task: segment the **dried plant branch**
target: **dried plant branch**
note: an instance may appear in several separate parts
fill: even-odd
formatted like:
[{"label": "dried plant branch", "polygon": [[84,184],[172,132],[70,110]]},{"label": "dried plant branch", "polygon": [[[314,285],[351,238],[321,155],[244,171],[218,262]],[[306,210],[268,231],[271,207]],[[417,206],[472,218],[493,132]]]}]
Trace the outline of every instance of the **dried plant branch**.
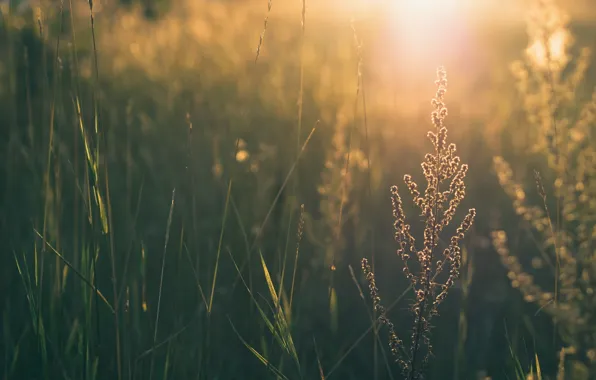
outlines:
[{"label": "dried plant branch", "polygon": [[[470,209],[462,222],[450,240],[449,246],[443,250],[441,257],[436,253],[441,233],[452,221],[458,208],[465,196],[465,185],[464,181],[468,168],[456,154],[456,144],[447,144],[447,127],[443,124],[448,112],[443,99],[447,89],[447,78],[445,69],[441,67],[437,70],[437,91],[432,103],[434,109],[430,117],[435,130],[427,133],[435,152],[426,154],[421,166],[427,184],[423,195],[410,175],[404,175],[404,182],[425,219],[424,240],[421,250],[416,249],[416,241],[406,220],[401,197],[396,186],[391,186],[391,196],[394,220],[395,238],[398,245],[397,254],[404,263],[403,273],[415,290],[415,299],[412,309],[414,320],[410,349],[406,350],[403,341],[399,339],[381,304],[374,276],[367,259],[362,259],[362,268],[368,282],[373,305],[379,316],[379,321],[389,329],[389,345],[394,356],[403,372],[410,380],[421,379],[432,352],[430,337],[432,317],[438,314],[437,306],[446,299],[448,291],[455,283],[460,274],[462,255],[460,244],[466,233],[472,225],[476,214],[475,209]],[[445,282],[438,282],[437,278],[444,268],[448,268],[449,272]],[[418,267],[417,273],[411,268],[411,256],[417,257]],[[450,182],[444,191],[441,186],[445,182]]]}]

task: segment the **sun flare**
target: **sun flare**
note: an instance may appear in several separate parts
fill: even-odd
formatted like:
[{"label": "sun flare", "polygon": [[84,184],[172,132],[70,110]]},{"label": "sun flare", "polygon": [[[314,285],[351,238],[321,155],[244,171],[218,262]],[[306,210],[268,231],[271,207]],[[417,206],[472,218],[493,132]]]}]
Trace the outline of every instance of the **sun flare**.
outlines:
[{"label": "sun flare", "polygon": [[402,31],[416,32],[417,31],[436,32],[438,28],[464,21],[466,14],[465,0],[387,0],[389,14],[396,24],[400,24]]},{"label": "sun flare", "polygon": [[469,0],[385,0],[386,12],[385,19],[388,25],[388,40],[394,48],[401,51],[398,55],[403,56],[405,51],[412,61],[436,61],[462,54],[462,49],[466,50],[468,43],[468,31],[470,16]]},{"label": "sun flare", "polygon": [[402,12],[410,18],[415,19],[425,19],[436,14],[444,14],[444,12],[452,12],[462,7],[463,3],[462,0],[395,0],[390,1],[391,7],[395,12]]}]

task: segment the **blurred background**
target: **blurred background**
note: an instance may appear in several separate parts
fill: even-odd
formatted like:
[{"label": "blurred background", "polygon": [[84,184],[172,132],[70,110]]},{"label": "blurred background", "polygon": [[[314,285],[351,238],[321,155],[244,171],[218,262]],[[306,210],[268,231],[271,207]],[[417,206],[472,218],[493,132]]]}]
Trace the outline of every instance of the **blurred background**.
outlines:
[{"label": "blurred background", "polygon": [[[570,307],[581,311],[583,329],[571,331],[557,303],[554,311],[524,293],[506,256],[496,248],[493,231],[507,232],[509,252],[547,293],[556,285],[534,257],[557,256],[557,244],[540,244],[549,237],[520,212],[519,189],[510,192],[493,159],[504,156],[513,173],[508,180],[520,183],[531,204],[558,210],[557,164],[549,159],[548,120],[558,120],[559,136],[578,136],[575,141],[591,153],[596,69],[588,55],[596,46],[596,3],[592,0],[569,0],[556,5],[540,0],[354,1],[181,0],[7,1],[0,4],[0,235],[1,375],[3,379],[248,379],[278,378],[401,379],[388,347],[386,331],[376,323],[359,261],[365,256],[373,263],[380,293],[399,334],[409,336],[413,295],[396,254],[389,187],[398,184],[414,234],[422,240],[423,221],[402,182],[408,172],[424,187],[420,164],[432,147],[428,140],[437,66],[446,66],[449,141],[456,143],[462,162],[470,165],[463,209],[477,208],[476,224],[463,242],[462,275],[433,320],[434,355],[427,371],[430,379],[595,378],[596,348],[595,266],[578,269],[577,278],[588,278]],[[569,158],[566,167],[592,174],[594,162]],[[585,215],[586,231],[592,231],[595,205],[575,208]],[[537,190],[533,170],[540,170],[548,195],[545,201]],[[466,213],[461,209],[443,238],[446,242]],[[576,157],[571,151],[558,151],[554,157]],[[587,175],[574,181],[590,187]],[[551,9],[547,16],[532,9]],[[570,134],[576,124],[583,133]]]}]

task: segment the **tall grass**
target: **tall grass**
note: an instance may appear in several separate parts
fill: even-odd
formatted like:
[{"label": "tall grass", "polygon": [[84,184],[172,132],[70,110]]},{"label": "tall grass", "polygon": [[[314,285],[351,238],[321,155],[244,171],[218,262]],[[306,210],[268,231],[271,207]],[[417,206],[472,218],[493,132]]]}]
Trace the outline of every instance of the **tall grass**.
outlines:
[{"label": "tall grass", "polygon": [[[580,48],[579,53],[573,50],[573,37],[564,11],[551,1],[535,1],[529,25],[530,43],[523,61],[516,62],[513,68],[518,88],[524,102],[523,109],[532,138],[528,148],[539,160],[540,169],[534,169],[534,190],[529,194],[515,178],[511,165],[501,156],[495,157],[494,164],[500,184],[512,200],[515,211],[524,221],[524,226],[536,243],[538,255],[531,260],[532,268],[526,268],[510,246],[507,232],[501,229],[493,233],[494,245],[508,271],[508,276],[513,286],[521,292],[527,302],[535,303],[552,318],[565,345],[560,352],[575,353],[561,356],[564,360],[560,365],[586,366],[591,374],[594,369],[593,358],[596,342],[591,322],[594,316],[593,302],[594,270],[592,263],[594,257],[592,232],[594,227],[592,195],[594,147],[592,139],[594,128],[595,91],[587,98],[581,87],[589,63],[590,49]],[[551,284],[541,282],[534,275],[542,267],[552,278]],[[533,204],[531,194],[536,194],[537,202]],[[573,53],[579,55],[572,60]]]},{"label": "tall grass", "polygon": [[[404,111],[382,97],[400,83],[385,83],[375,42],[385,16],[378,10],[360,18],[331,15],[329,4],[302,1],[295,4],[231,4],[207,1],[176,3],[152,20],[145,17],[139,5],[96,2],[39,3],[37,8],[20,7],[13,1],[0,6],[0,116],[1,199],[0,232],[6,253],[0,257],[2,314],[0,364],[2,379],[312,379],[419,379],[439,373],[440,378],[468,378],[466,342],[470,322],[466,314],[475,307],[469,294],[484,281],[474,265],[493,252],[461,247],[472,223],[485,225],[498,189],[483,195],[476,188],[483,178],[466,178],[469,158],[467,118],[453,102],[450,137],[459,144],[447,144],[446,72],[439,68],[429,134],[433,151],[418,159],[419,122],[406,116],[418,94],[404,94]],[[525,296],[553,316],[566,347],[550,349],[562,358],[555,369],[569,377],[594,370],[591,318],[591,181],[593,98],[578,109],[575,94],[588,69],[587,49],[564,65],[553,64],[554,55],[546,48],[547,67],[529,59],[515,69],[537,154],[545,154],[537,181],[540,207],[528,207],[504,159],[494,160],[503,188],[513,197],[516,210],[540,234],[544,255],[553,254],[556,298],[529,298],[548,293],[530,284],[517,262],[504,232],[494,232],[495,247]],[[505,359],[507,376],[547,378],[555,374],[548,362],[533,351],[525,358],[514,348],[523,344],[514,335]],[[415,202],[404,204],[396,186],[390,188],[395,228],[391,231],[383,189],[398,173],[412,169],[422,159],[423,193],[410,175],[403,178]],[[482,200],[482,212],[472,209],[453,227],[458,206]],[[392,264],[393,234],[405,276]],[[433,327],[445,334],[445,343],[432,350]],[[394,289],[395,298],[380,304],[379,289]],[[460,83],[468,74],[456,66],[449,73]],[[449,294],[461,290],[463,302],[453,302]],[[367,284],[372,298],[372,311],[362,289]],[[412,296],[407,313],[397,305]],[[422,219],[419,226],[406,220],[406,214]],[[539,18],[533,22],[538,30],[549,23]],[[351,269],[360,263],[364,277]],[[399,340],[409,327],[410,339]],[[417,232],[425,241],[416,246]],[[432,361],[433,351],[442,361]]]}]

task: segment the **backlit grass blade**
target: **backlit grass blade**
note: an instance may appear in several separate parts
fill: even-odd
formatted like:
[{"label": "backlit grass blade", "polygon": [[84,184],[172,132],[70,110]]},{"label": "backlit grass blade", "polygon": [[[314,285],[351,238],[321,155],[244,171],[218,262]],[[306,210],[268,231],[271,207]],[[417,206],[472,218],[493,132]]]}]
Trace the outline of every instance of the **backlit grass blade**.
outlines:
[{"label": "backlit grass blade", "polygon": [[245,281],[237,264],[233,258],[231,253],[232,252],[228,251],[229,254],[242,282],[247,290],[259,313],[263,321],[280,346],[280,347],[284,347],[285,345],[282,338],[279,334],[272,322],[269,319],[255,298],[250,288]]},{"label": "backlit grass blade", "polygon": [[293,358],[298,368],[300,368],[299,360],[291,334],[291,332],[288,325],[281,305],[265,261],[261,252],[260,256],[266,281],[269,289],[270,294],[275,306],[275,311],[274,309],[276,324],[278,329],[286,350]]},{"label": "backlit grass blade", "polygon": [[233,324],[231,320],[229,320],[231,326],[233,330],[241,341],[253,354],[260,361],[272,372],[279,378],[285,380],[289,380],[283,373],[269,362],[266,358],[250,345],[246,342],[238,332]]},{"label": "backlit grass blade", "polygon": [[[99,289],[98,289],[80,272],[61,254],[48,242],[44,239],[43,241],[50,250],[67,266],[87,285],[95,292],[96,292],[99,297],[108,307],[113,314],[115,312],[113,307]],[[38,231],[34,229],[34,231],[39,237],[43,239],[43,237]]]}]

